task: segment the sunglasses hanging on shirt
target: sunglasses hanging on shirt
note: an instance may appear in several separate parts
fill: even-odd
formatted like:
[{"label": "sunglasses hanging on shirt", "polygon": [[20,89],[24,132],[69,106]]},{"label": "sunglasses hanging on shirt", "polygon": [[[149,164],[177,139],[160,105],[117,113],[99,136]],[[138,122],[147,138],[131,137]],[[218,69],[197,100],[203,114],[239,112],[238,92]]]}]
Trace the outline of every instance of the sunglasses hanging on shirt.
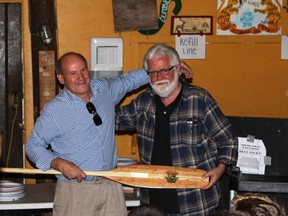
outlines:
[{"label": "sunglasses hanging on shirt", "polygon": [[96,108],[92,102],[88,102],[86,105],[86,107],[89,113],[94,115],[93,118],[93,120],[96,126],[98,126],[102,124],[102,120],[98,113],[97,114]]}]

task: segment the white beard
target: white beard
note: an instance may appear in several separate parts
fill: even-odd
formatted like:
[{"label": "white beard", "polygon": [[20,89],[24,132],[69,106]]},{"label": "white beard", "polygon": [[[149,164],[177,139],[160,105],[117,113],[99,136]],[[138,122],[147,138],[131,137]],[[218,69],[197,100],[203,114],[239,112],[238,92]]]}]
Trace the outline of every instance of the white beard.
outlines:
[{"label": "white beard", "polygon": [[[156,94],[163,98],[168,97],[176,88],[179,82],[179,78],[177,73],[175,72],[174,76],[174,80],[170,83],[168,80],[164,80],[158,81],[153,84],[150,81],[150,84],[152,88]],[[162,85],[157,85],[160,84]]]}]

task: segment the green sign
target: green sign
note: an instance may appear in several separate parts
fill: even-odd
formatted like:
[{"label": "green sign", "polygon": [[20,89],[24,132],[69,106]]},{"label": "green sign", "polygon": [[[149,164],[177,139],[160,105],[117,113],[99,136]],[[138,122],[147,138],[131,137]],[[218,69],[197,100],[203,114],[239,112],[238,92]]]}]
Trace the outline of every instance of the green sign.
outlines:
[{"label": "green sign", "polygon": [[179,13],[182,7],[182,3],[181,0],[166,0],[162,0],[160,7],[160,17],[158,19],[158,29],[144,30],[139,30],[140,33],[147,35],[152,35],[158,32],[163,26],[168,16],[168,7],[171,2],[172,1],[176,2],[175,3],[175,8],[173,10],[173,14],[176,15]]}]

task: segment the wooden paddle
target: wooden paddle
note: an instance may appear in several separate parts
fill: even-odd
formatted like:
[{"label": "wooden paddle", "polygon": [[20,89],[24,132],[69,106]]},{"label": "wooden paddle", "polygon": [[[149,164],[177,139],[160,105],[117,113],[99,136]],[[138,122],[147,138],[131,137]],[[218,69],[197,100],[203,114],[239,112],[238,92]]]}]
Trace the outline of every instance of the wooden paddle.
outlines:
[{"label": "wooden paddle", "polygon": [[[202,177],[206,171],[198,169],[168,166],[152,165],[128,165],[126,166],[120,166],[112,170],[104,171],[85,171],[87,176],[99,176],[104,177],[123,184],[135,187],[156,188],[201,188],[208,185],[209,179],[202,179]],[[36,174],[62,174],[58,171],[54,170],[49,170],[45,172],[41,170],[37,169],[10,168],[0,168],[0,172],[13,173]]]}]

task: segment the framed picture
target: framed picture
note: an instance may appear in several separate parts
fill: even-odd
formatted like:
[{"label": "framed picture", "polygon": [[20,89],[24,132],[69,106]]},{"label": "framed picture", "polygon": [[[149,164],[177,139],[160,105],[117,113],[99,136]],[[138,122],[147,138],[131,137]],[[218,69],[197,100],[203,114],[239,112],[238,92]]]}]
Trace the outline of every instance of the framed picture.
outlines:
[{"label": "framed picture", "polygon": [[192,35],[199,34],[212,35],[213,33],[213,17],[211,16],[172,16],[171,19],[171,35]]}]

